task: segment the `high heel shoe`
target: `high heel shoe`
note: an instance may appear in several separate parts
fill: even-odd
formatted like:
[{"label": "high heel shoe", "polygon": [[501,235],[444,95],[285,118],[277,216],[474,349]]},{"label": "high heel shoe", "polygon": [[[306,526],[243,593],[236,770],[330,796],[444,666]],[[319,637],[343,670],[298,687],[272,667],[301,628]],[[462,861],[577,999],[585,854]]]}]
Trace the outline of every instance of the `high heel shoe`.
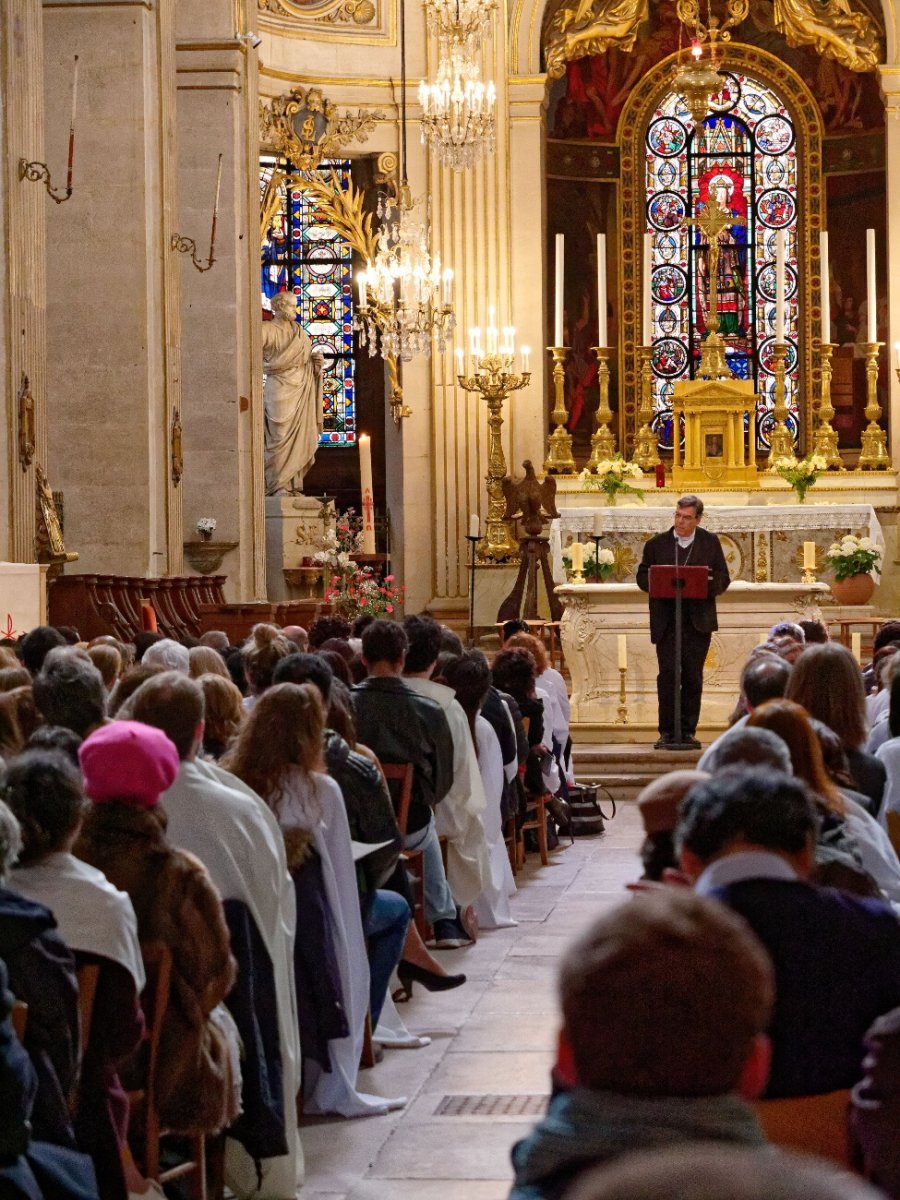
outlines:
[{"label": "high heel shoe", "polygon": [[393,995],[394,1002],[404,1002],[410,999],[413,991],[413,984],[418,981],[428,992],[452,990],[466,982],[466,974],[442,975],[422,967],[408,960],[401,960],[397,967],[397,974],[402,986]]}]

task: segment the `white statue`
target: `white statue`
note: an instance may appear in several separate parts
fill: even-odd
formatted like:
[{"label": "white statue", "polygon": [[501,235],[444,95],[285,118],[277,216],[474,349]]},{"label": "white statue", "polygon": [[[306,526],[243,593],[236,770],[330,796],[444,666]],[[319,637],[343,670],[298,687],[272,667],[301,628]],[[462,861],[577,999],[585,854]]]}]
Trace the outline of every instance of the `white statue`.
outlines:
[{"label": "white statue", "polygon": [[323,357],[320,351],[313,351],[310,339],[296,319],[297,298],[292,292],[279,292],[270,301],[275,320],[262,322],[263,365],[266,376],[264,395],[265,423],[265,474],[267,495],[296,494],[301,491],[304,476],[313,464],[323,423]]}]

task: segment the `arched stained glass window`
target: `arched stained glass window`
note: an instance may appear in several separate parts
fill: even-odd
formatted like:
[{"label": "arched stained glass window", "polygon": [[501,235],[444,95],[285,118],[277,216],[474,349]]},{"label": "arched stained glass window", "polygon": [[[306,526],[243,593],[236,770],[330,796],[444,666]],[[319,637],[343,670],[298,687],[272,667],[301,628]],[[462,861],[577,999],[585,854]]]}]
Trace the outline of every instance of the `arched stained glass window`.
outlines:
[{"label": "arched stained glass window", "polygon": [[[353,315],[351,247],[327,221],[309,191],[301,186],[271,188],[273,173],[290,169],[283,159],[263,155],[260,172],[260,188],[266,213],[272,215],[262,244],[261,281],[263,309],[270,309],[273,295],[289,288],[298,296],[298,319],[316,348],[323,353],[325,362],[323,385],[324,425],[319,444],[338,447],[356,442],[356,413],[352,325]],[[350,179],[350,163],[346,162],[323,162],[318,169],[327,179],[336,171],[345,189]]]},{"label": "arched stained glass window", "polygon": [[720,331],[725,340],[727,360],[735,378],[753,380],[757,394],[757,443],[759,451],[768,451],[774,398],[771,352],[775,331],[775,262],[777,229],[785,230],[787,294],[785,333],[788,346],[786,388],[788,423],[796,439],[798,428],[798,298],[797,251],[798,175],[794,126],[783,102],[771,88],[747,75],[723,73],[723,84],[701,129],[695,130],[683,96],[671,93],[653,114],[646,130],[646,228],[653,238],[651,285],[653,334],[653,393],[654,425],[661,448],[671,449],[673,442],[673,393],[676,380],[696,377],[707,326],[709,302],[708,246],[705,235],[689,222],[705,204],[716,203],[735,218],[719,237],[718,283]]}]

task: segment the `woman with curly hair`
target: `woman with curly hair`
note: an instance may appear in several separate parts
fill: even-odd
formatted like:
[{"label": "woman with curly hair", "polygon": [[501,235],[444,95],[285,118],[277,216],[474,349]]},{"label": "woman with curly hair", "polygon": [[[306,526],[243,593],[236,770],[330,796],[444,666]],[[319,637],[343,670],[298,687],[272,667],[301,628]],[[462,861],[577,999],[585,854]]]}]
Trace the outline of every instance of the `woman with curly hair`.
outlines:
[{"label": "woman with curly hair", "polygon": [[[304,1050],[304,1111],[311,1114],[376,1115],[405,1104],[405,1099],[395,1101],[358,1092],[355,1085],[362,1049],[365,1017],[371,1001],[370,977],[359,906],[355,864],[345,806],[338,785],[323,772],[324,710],[318,689],[311,684],[278,683],[260,695],[223,765],[261,796],[277,818],[285,838],[289,868],[308,903],[297,908],[312,920],[316,896],[308,880],[320,878],[324,924],[319,933],[320,959],[313,964],[297,960],[309,951],[311,938],[297,938],[295,949],[295,972],[298,976],[298,1002],[302,1009],[300,1029]],[[337,968],[337,989],[329,1010],[323,1009],[327,967],[332,949]],[[321,1033],[315,1045],[307,1017],[317,1022]],[[318,1006],[311,988],[316,988],[322,999]],[[344,1022],[334,1008],[340,1003]]]},{"label": "woman with curly hair", "polygon": [[285,637],[276,625],[260,623],[253,627],[248,638],[240,649],[249,691],[243,702],[247,710],[251,710],[260,695],[271,686],[274,669],[280,660],[295,651],[294,645]]}]

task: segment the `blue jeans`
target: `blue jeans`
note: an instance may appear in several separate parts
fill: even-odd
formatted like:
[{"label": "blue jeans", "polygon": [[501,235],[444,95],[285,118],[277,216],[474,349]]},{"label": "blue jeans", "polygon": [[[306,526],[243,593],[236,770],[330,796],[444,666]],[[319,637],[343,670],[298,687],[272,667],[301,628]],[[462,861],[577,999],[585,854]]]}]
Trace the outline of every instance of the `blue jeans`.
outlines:
[{"label": "blue jeans", "polygon": [[429,923],[433,925],[438,921],[446,920],[455,921],[457,917],[457,908],[447,881],[433,813],[429,824],[424,828],[406,836],[404,840],[404,848],[410,850],[421,850],[423,854],[425,915]]},{"label": "blue jeans", "polygon": [[363,921],[363,930],[366,937],[370,972],[370,1011],[373,1030],[377,1026],[391,974],[400,960],[412,914],[408,903],[403,897],[394,892],[379,889],[373,893],[366,916]]}]

